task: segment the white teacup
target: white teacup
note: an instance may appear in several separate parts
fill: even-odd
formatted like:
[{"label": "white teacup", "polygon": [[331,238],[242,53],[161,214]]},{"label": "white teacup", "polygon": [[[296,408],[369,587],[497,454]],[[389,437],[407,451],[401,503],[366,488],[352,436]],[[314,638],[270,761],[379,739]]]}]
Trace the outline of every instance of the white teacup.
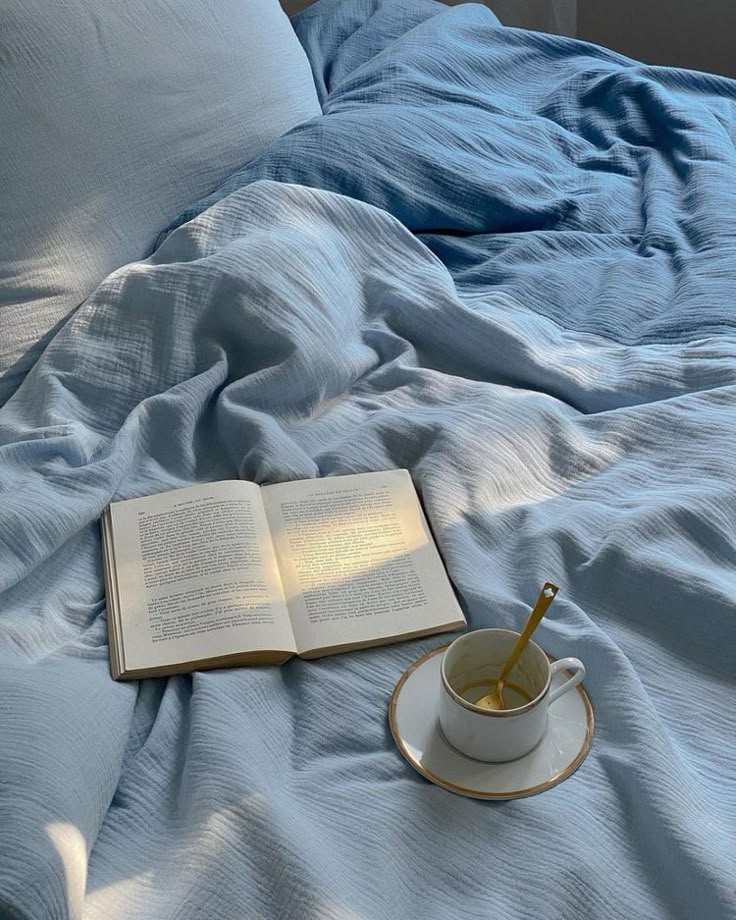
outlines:
[{"label": "white teacup", "polygon": [[[465,634],[454,641],[445,652],[442,663],[439,714],[440,725],[448,742],[461,753],[478,760],[489,762],[506,762],[522,757],[538,744],[546,731],[549,705],[584,680],[585,667],[578,658],[563,658],[551,664],[542,649],[530,640],[508,678],[504,692],[504,703],[517,707],[503,710],[491,710],[474,705],[475,701],[494,689],[502,668],[518,638],[518,633],[503,629],[480,629]],[[562,685],[551,691],[550,686],[553,675],[567,668],[575,673]]]}]

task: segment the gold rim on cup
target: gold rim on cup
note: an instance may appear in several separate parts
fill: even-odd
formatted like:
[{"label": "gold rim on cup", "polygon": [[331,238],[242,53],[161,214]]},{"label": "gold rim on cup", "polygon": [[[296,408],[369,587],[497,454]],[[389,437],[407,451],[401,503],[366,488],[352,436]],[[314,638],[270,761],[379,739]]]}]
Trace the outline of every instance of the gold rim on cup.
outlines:
[{"label": "gold rim on cup", "polygon": [[[512,709],[500,710],[495,710],[484,707],[480,707],[466,700],[453,689],[446,677],[443,663],[440,669],[441,678],[445,688],[455,702],[472,712],[486,716],[501,717],[516,716],[529,711],[543,701],[549,690],[552,676],[549,672],[545,685],[538,695],[523,706]],[[527,646],[534,646],[545,656],[544,650],[530,639]],[[473,635],[470,631],[460,638]],[[501,630],[507,632],[514,632],[511,630]],[[443,648],[448,649],[452,643]],[[551,657],[547,655],[548,660]]]}]

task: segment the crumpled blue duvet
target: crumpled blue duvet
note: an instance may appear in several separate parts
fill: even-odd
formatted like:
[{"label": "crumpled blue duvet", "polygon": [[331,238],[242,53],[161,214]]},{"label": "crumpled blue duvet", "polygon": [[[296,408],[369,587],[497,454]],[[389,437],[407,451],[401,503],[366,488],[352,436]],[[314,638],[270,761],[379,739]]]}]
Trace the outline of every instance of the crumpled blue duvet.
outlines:
[{"label": "crumpled blue duvet", "polygon": [[[294,22],[312,63],[326,114],[290,133],[172,226],[151,258],[113,273],[63,328],[0,415],[0,916],[4,918],[241,918],[589,920],[607,917],[725,919],[736,912],[736,523],[736,83],[703,74],[648,67],[581,42],[502,28],[483,6],[448,7],[418,0],[322,0]],[[537,635],[551,655],[579,654],[598,721],[591,754],[572,778],[544,795],[499,805],[459,798],[416,775],[392,746],[385,711],[395,681],[416,656],[443,642],[438,637],[312,662],[121,684],[109,679],[98,518],[109,501],[219,478],[242,477],[262,483],[391,467],[410,468],[471,625],[519,627],[545,578],[563,589]]]}]

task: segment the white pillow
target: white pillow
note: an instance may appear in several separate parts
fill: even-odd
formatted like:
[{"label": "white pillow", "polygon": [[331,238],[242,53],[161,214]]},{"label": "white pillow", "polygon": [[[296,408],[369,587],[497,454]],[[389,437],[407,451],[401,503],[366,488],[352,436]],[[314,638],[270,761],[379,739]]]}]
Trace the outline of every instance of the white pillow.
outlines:
[{"label": "white pillow", "polygon": [[11,394],[58,324],[115,268],[149,253],[159,231],[190,203],[214,189],[231,171],[259,155],[275,137],[321,113],[308,61],[277,0],[1,0],[0,5],[0,406]]}]

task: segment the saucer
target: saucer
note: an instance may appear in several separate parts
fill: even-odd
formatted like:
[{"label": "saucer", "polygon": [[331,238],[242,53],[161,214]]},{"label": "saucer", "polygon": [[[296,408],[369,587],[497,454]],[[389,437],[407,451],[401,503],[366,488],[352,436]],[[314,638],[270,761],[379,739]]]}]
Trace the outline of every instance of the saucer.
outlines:
[{"label": "saucer", "polygon": [[[522,758],[506,763],[487,763],[470,758],[456,751],[446,740],[439,725],[436,709],[440,691],[440,669],[446,644],[417,659],[400,678],[391,697],[389,715],[391,732],[399,750],[412,767],[430,781],[457,794],[480,799],[506,800],[533,795],[551,788],[571,776],[586,757],[593,737],[594,719],[591,703],[582,685],[566,693],[549,707],[548,731],[536,748]],[[552,678],[552,688],[561,685],[569,676],[565,671]]]}]

